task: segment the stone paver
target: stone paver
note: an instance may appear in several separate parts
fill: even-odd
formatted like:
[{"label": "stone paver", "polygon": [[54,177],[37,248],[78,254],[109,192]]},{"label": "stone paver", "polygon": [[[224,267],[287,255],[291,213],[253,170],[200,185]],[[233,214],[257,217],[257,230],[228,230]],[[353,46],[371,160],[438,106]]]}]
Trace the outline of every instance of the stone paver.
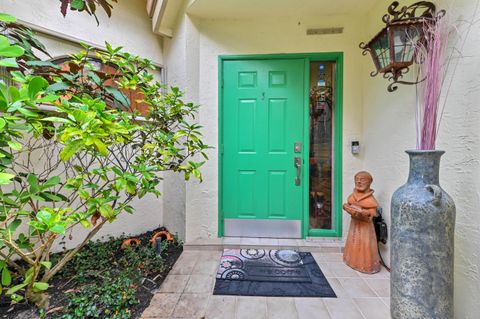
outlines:
[{"label": "stone paver", "polygon": [[[372,275],[364,274],[354,271],[342,262],[342,254],[337,251],[329,253],[323,250],[312,253],[323,272],[336,294],[338,298],[305,298],[271,297],[225,296],[212,295],[215,279],[215,275],[222,252],[217,249],[210,249],[206,246],[200,250],[185,250],[141,317],[147,319],[159,318],[208,319],[268,319],[273,318],[304,319],[378,319],[389,319],[389,304],[390,286],[389,273],[383,269],[380,273]],[[265,244],[270,249],[274,249],[273,244],[288,244],[280,240],[260,239],[251,241],[243,240],[246,246],[248,241],[252,245]],[[234,239],[230,243],[239,243],[242,239]]]}]

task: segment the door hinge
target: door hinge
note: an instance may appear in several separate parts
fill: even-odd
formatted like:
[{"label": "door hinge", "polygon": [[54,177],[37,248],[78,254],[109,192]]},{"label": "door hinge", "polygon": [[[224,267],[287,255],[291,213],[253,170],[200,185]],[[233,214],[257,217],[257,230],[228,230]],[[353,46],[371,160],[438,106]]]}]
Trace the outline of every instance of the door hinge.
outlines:
[{"label": "door hinge", "polygon": [[224,151],[224,146],[222,143],[220,146],[219,152],[220,150],[220,155],[223,155]]}]

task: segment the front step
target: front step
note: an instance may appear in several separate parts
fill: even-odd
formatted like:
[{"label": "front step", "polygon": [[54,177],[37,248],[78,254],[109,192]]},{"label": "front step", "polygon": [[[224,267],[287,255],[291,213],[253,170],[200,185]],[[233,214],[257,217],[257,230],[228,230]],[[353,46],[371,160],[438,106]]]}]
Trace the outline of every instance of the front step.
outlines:
[{"label": "front step", "polygon": [[339,253],[343,252],[344,243],[343,239],[318,238],[296,239],[257,238],[243,237],[225,237],[221,238],[198,239],[184,243],[184,250],[213,250],[234,249],[242,248],[243,249],[252,248],[275,249],[290,249],[299,251],[310,252]]}]

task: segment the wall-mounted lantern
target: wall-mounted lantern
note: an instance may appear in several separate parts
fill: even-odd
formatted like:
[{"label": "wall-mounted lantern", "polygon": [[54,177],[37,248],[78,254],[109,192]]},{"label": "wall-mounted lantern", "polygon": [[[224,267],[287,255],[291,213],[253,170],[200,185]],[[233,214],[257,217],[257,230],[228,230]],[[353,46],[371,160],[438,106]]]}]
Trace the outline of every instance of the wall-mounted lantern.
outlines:
[{"label": "wall-mounted lantern", "polygon": [[377,70],[371,73],[372,77],[382,72],[384,78],[392,82],[387,88],[390,93],[397,89],[397,84],[415,84],[423,80],[411,82],[401,80],[402,76],[409,71],[409,67],[414,63],[422,63],[416,59],[416,53],[420,41],[425,43],[426,39],[424,32],[426,23],[435,23],[436,20],[444,16],[445,12],[444,9],[437,13],[435,5],[431,2],[421,1],[408,6],[400,7],[399,1],[394,1],[388,8],[388,13],[384,15],[382,19],[386,26],[371,40],[367,43],[360,43],[360,48],[363,49],[363,55],[370,53]]}]

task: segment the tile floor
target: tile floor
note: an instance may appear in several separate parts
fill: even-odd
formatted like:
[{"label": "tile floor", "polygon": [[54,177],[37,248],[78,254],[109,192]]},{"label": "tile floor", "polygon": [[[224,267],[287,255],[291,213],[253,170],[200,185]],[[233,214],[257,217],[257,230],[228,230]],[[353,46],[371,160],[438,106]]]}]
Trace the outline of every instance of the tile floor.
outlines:
[{"label": "tile floor", "polygon": [[342,253],[316,252],[312,254],[339,298],[302,298],[268,297],[224,296],[212,295],[216,271],[222,252],[218,250],[196,250],[190,249],[183,252],[164,282],[155,294],[149,306],[142,315],[141,319],[165,318],[212,319],[216,318],[233,319],[317,319],[389,319],[389,273],[383,269],[380,273],[368,275],[357,272],[342,263]]}]

